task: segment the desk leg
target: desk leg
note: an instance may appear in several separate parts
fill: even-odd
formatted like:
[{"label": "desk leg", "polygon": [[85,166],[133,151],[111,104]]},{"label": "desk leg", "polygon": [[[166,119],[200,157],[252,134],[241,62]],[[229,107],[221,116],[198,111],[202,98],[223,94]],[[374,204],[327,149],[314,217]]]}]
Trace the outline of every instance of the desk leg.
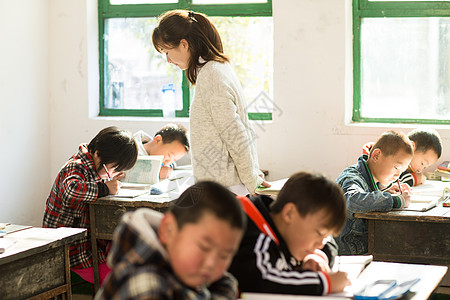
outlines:
[{"label": "desk leg", "polygon": [[71,300],[72,298],[71,283],[70,266],[69,249],[69,245],[65,245],[64,248],[65,266],[65,273],[67,289],[66,292],[66,299]]},{"label": "desk leg", "polygon": [[94,208],[91,204],[89,207],[90,211],[90,225],[91,229],[92,259],[93,263],[94,283],[94,289],[95,293],[98,291],[99,287],[99,275],[98,260],[97,239],[96,228],[95,215]]}]

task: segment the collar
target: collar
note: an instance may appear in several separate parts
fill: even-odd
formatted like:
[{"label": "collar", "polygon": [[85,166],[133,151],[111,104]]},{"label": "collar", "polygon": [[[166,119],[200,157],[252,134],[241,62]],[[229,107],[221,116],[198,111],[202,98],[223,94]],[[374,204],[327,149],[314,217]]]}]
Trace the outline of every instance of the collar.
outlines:
[{"label": "collar", "polygon": [[360,156],[358,160],[362,165],[363,169],[365,172],[365,174],[362,174],[366,177],[368,184],[369,182],[371,183],[371,187],[373,191],[377,191],[379,190],[378,186],[375,181],[369,167],[367,163],[368,157],[368,156],[364,154]]}]

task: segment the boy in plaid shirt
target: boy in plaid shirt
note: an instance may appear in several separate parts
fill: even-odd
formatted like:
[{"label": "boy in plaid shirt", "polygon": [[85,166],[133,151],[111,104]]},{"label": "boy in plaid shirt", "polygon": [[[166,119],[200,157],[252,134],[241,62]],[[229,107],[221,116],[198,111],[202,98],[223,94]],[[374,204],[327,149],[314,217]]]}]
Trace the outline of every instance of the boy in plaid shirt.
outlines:
[{"label": "boy in plaid shirt", "polygon": [[[133,167],[137,159],[138,150],[134,137],[130,132],[113,127],[109,127],[102,130],[93,138],[89,144],[80,144],[78,152],[73,155],[60,170],[53,185],[46,204],[43,222],[43,227],[55,228],[64,227],[87,228],[89,234],[77,244],[70,246],[69,251],[71,269],[85,280],[93,283],[92,250],[90,232],[89,203],[94,201],[101,197],[119,192],[121,184],[119,180],[124,177],[124,171]],[[107,241],[98,240],[97,245],[99,262],[100,280],[102,281],[110,270],[106,265]]]},{"label": "boy in plaid shirt", "polygon": [[237,199],[229,190],[217,183],[205,181],[197,183],[186,190],[172,207],[168,213],[164,214],[144,208],[125,214],[113,237],[113,243],[107,262],[113,269],[97,295],[96,299],[206,299],[237,299],[237,282],[226,270],[238,248],[246,222],[245,216]]}]

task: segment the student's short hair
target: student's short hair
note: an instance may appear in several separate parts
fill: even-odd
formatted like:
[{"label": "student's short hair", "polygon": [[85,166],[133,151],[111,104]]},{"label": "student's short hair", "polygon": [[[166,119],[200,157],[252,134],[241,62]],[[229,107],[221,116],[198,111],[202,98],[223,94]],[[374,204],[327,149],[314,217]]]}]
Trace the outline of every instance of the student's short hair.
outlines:
[{"label": "student's short hair", "polygon": [[184,146],[185,150],[188,152],[190,148],[189,141],[187,135],[187,130],[184,126],[177,124],[167,124],[158,131],[155,135],[155,136],[160,135],[164,144],[171,143],[175,141],[177,141]]},{"label": "student's short hair", "polygon": [[115,171],[124,171],[132,168],[136,163],[138,152],[137,144],[132,134],[128,131],[112,126],[103,129],[90,141],[87,147],[90,154],[93,155],[97,150],[101,165],[102,164],[108,164],[113,163],[116,168]]},{"label": "student's short hair", "polygon": [[346,221],[346,201],[341,188],[333,181],[327,178],[323,174],[304,172],[300,172],[291,176],[280,191],[276,199],[271,206],[271,212],[276,214],[281,212],[286,204],[293,203],[296,207],[300,215],[304,217],[310,214],[325,210],[328,216],[328,224],[327,228],[334,230],[335,235],[340,233],[344,226]]},{"label": "student's short hair", "polygon": [[235,195],[223,186],[217,183],[209,181],[203,181],[195,184],[184,191],[171,207],[169,210],[175,217],[179,228],[181,228],[188,223],[196,223],[203,217],[205,213],[210,213],[219,219],[225,221],[233,228],[245,230],[246,222],[246,217],[238,200]]},{"label": "student's short hair", "polygon": [[424,153],[431,149],[435,152],[439,159],[442,153],[442,142],[439,134],[436,130],[430,129],[415,129],[408,133],[408,138],[415,143],[415,151],[423,152]]},{"label": "student's short hair", "polygon": [[370,151],[369,158],[375,149],[380,149],[382,153],[386,156],[395,155],[401,151],[402,151],[412,156],[414,152],[411,142],[407,136],[402,132],[394,130],[388,130],[381,135],[372,147]]}]

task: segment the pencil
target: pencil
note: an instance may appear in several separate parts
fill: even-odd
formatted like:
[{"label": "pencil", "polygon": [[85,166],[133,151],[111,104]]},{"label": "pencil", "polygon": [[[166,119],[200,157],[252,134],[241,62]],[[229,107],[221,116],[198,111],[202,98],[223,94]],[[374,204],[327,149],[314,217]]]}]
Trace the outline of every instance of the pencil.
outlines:
[{"label": "pencil", "polygon": [[412,173],[416,173],[412,166],[410,164],[409,167],[412,172]]},{"label": "pencil", "polygon": [[400,194],[402,194],[402,191],[401,186],[399,182],[399,179],[397,179],[397,183],[400,191]]},{"label": "pencil", "polygon": [[103,166],[106,172],[109,179],[111,179],[110,173],[109,172],[104,163]]}]

